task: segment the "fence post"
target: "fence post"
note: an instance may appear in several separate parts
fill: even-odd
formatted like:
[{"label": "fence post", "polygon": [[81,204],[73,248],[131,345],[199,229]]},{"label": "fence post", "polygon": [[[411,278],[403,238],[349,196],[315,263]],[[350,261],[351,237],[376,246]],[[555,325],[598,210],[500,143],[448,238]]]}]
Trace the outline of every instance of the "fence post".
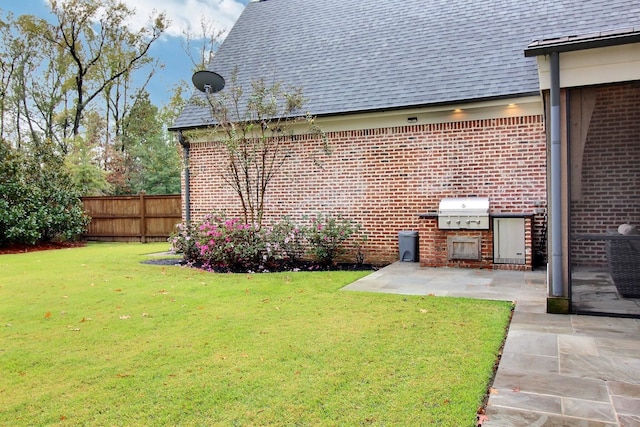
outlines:
[{"label": "fence post", "polygon": [[146,243],[146,210],[145,195],[145,191],[140,191],[139,195],[140,197],[140,225],[141,239],[141,243]]}]

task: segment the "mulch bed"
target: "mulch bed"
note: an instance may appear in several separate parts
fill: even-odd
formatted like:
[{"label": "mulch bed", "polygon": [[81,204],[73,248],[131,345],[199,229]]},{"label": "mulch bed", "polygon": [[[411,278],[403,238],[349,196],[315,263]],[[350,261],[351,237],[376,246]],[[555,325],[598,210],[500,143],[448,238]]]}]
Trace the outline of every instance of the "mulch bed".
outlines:
[{"label": "mulch bed", "polygon": [[143,262],[144,264],[161,265],[179,265],[203,269],[213,272],[220,273],[252,273],[273,272],[296,271],[364,271],[377,270],[382,267],[370,264],[344,263],[339,263],[332,265],[323,265],[311,262],[303,261],[293,264],[288,264],[276,267],[267,268],[264,270],[249,271],[242,269],[233,269],[226,267],[222,267],[204,268],[200,265],[192,265],[185,263],[181,258],[158,258],[156,259],[150,259]]},{"label": "mulch bed", "polygon": [[74,242],[42,242],[31,245],[21,244],[5,246],[0,246],[0,255],[5,254],[12,254],[33,252],[40,251],[55,250],[86,246],[86,242],[82,241],[76,241]]}]

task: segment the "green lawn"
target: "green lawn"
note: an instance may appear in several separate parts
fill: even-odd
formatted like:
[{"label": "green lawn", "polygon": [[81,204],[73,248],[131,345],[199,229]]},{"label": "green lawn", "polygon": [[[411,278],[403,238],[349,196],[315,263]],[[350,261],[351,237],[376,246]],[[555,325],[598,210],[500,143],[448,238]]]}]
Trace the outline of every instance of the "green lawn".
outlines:
[{"label": "green lawn", "polygon": [[215,274],[187,268],[140,264],[150,253],[166,250],[168,244],[93,244],[83,248],[0,256],[0,425],[180,426],[318,426],[473,426],[512,310],[510,303],[442,298],[344,292],[338,290],[368,272],[305,272],[266,274]]}]

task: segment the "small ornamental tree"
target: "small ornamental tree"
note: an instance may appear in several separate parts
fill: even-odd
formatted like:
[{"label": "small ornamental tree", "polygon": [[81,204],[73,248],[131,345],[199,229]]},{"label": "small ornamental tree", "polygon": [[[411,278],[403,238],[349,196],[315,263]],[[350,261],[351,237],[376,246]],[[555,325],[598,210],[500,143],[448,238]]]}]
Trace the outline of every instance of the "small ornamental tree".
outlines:
[{"label": "small ornamental tree", "polygon": [[[315,135],[319,152],[325,155],[330,154],[327,139],[310,114],[303,109],[305,101],[301,88],[291,87],[287,88],[281,83],[267,84],[264,79],[254,80],[251,85],[251,92],[247,94],[238,83],[236,69],[227,88],[218,93],[206,93],[203,104],[210,108],[214,124],[207,132],[213,131],[214,139],[220,143],[226,156],[225,163],[221,175],[223,181],[234,189],[240,201],[245,223],[254,224],[261,229],[265,211],[265,199],[272,179],[282,170],[282,166],[292,155],[291,144],[295,143],[292,137],[294,126],[302,126],[304,133]],[[317,165],[317,158],[313,158]]]}]

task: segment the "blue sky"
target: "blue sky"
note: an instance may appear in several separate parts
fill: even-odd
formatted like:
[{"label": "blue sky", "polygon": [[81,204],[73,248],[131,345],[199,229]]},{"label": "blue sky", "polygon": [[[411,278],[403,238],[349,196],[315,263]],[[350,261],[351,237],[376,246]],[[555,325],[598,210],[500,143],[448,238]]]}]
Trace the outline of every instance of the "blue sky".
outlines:
[{"label": "blue sky", "polygon": [[[135,9],[136,14],[133,20],[133,28],[139,28],[145,23],[153,11],[165,11],[171,23],[163,38],[155,42],[151,52],[152,56],[159,59],[166,66],[155,75],[149,87],[149,91],[153,102],[159,106],[165,104],[171,95],[169,89],[181,80],[185,80],[190,85],[192,63],[183,48],[184,40],[183,33],[190,29],[192,33],[200,32],[201,17],[205,17],[219,28],[228,31],[233,25],[246,5],[251,0],[120,0],[131,9]],[[14,15],[31,14],[45,18],[49,16],[48,0],[0,0],[0,10],[5,13],[11,11]]]}]

